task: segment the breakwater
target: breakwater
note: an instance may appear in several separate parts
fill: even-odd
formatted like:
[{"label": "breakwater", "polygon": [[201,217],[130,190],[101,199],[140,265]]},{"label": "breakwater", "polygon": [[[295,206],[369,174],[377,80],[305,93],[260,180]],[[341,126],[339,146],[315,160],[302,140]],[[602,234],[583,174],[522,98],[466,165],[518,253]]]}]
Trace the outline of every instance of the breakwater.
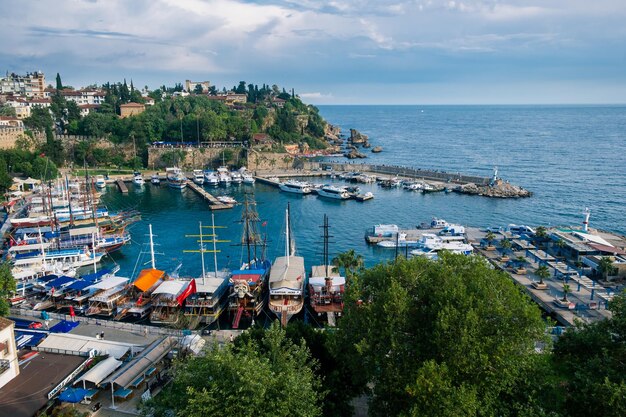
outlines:
[{"label": "breakwater", "polygon": [[376,173],[393,176],[403,177],[453,183],[461,185],[472,183],[481,186],[486,186],[490,184],[491,178],[471,175],[434,170],[425,170],[417,168],[413,168],[397,166],[368,164],[357,164],[326,162],[309,162],[309,169],[321,169],[323,170],[331,168],[336,171],[356,171]]}]

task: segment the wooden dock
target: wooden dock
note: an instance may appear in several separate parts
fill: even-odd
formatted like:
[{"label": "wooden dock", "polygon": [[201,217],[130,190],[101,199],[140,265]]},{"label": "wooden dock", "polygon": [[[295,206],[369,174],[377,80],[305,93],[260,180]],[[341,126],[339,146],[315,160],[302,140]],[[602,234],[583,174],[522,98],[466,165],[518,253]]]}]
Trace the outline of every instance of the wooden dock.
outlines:
[{"label": "wooden dock", "polygon": [[187,186],[195,192],[205,200],[209,202],[209,208],[212,210],[217,210],[228,209],[233,208],[234,205],[229,204],[225,204],[221,202],[211,194],[196,184],[192,181],[188,181]]},{"label": "wooden dock", "polygon": [[127,194],[128,193],[128,189],[126,185],[122,179],[118,179],[117,178],[116,183],[119,189],[123,194]]}]

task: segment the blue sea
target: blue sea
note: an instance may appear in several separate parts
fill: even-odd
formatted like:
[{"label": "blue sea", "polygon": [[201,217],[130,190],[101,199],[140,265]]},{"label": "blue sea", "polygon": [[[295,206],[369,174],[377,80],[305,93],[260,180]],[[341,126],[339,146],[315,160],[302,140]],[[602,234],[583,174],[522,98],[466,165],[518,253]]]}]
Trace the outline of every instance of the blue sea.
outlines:
[{"label": "blue sea", "polygon": [[[242,185],[216,189],[212,192],[231,195],[241,202],[244,189],[253,188],[261,218],[268,223],[260,229],[267,237],[268,258],[272,259],[284,252],[284,210],[290,202],[296,246],[308,266],[322,263],[322,214],[328,214],[331,227],[330,256],[351,249],[364,256],[367,266],[393,257],[393,251],[368,247],[363,239],[366,230],[379,223],[394,223],[410,229],[434,216],[470,226],[504,226],[511,223],[530,225],[581,225],[584,207],[591,208],[590,226],[626,234],[626,106],[320,106],[320,112],[327,121],[342,127],[346,136],[352,127],[369,136],[372,146],[381,145],[385,150],[379,154],[369,154],[366,162],[441,170],[490,176],[497,165],[501,177],[534,192],[532,198],[507,200],[442,193],[424,195],[400,190],[383,190],[374,185],[361,187],[374,193],[376,198],[363,204],[355,201],[335,202],[312,196],[302,197],[280,193],[277,189],[259,184],[252,187]],[[142,189],[132,188],[128,196],[110,186],[102,201],[112,210],[135,208],[142,212],[142,221],[131,226],[133,242],[112,258],[129,277],[145,264],[148,257],[139,255],[145,248],[149,223],[153,225],[157,247],[157,267],[170,271],[181,263],[180,275],[199,275],[201,270],[199,255],[182,251],[197,248],[196,238],[184,236],[198,234],[198,221],[210,226],[211,213],[206,204],[191,190],[176,191],[165,186],[157,187],[146,184]],[[241,235],[241,205],[233,209],[215,212],[215,224],[228,227],[218,230],[219,240],[231,240],[218,244],[218,268],[237,268],[244,259],[242,248],[236,245]],[[213,265],[212,256],[206,254],[207,265]]]}]

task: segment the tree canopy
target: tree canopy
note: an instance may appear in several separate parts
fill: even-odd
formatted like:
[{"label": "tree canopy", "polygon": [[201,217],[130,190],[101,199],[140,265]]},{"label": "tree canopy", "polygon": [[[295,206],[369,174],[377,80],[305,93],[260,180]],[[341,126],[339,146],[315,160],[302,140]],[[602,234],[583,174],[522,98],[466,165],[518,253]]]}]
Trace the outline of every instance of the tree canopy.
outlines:
[{"label": "tree canopy", "polygon": [[15,280],[12,275],[9,264],[6,262],[2,262],[0,265],[0,316],[4,317],[8,315],[9,313],[10,304],[8,300],[16,290],[16,285]]},{"label": "tree canopy", "polygon": [[146,414],[153,413],[155,417],[172,415],[190,417],[220,415],[245,416],[295,416],[312,417],[321,415],[321,402],[323,398],[320,388],[319,378],[315,373],[316,362],[311,359],[309,351],[303,343],[293,343],[285,336],[285,331],[276,324],[265,332],[261,340],[250,339],[235,348],[230,345],[223,348],[215,346],[208,351],[205,356],[191,358],[177,362],[174,381],[158,396],[146,406]]},{"label": "tree canopy", "polygon": [[444,254],[438,262],[417,258],[379,265],[364,271],[352,282],[347,291],[345,312],[338,335],[341,355],[373,386],[370,411],[374,415],[421,415],[436,416],[505,414],[500,410],[508,407],[504,399],[512,392],[534,362],[534,344],[543,338],[544,326],[538,307],[519,291],[504,273],[491,269],[483,258]]}]

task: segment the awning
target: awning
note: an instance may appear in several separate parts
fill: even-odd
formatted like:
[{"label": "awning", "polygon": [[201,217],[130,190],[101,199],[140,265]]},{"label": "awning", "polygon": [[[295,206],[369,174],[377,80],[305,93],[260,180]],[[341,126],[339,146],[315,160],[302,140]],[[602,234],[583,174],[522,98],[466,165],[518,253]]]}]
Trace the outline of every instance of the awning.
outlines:
[{"label": "awning", "polygon": [[76,279],[65,276],[62,276],[60,277],[55,279],[47,283],[46,286],[49,287],[57,288],[67,284],[75,280]]},{"label": "awning", "polygon": [[171,297],[175,297],[179,305],[182,305],[183,302],[187,297],[196,292],[195,280],[169,280],[171,281],[166,281],[161,284],[157,288],[153,293],[153,295],[163,294]]},{"label": "awning", "polygon": [[122,362],[117,360],[113,357],[108,357],[108,358],[100,362],[87,372],[75,381],[75,383],[82,381],[86,381],[91,382],[97,385],[114,371],[122,365]]},{"label": "awning", "polygon": [[58,399],[63,402],[77,403],[83,400],[89,393],[89,391],[81,388],[67,388],[59,395]]},{"label": "awning", "polygon": [[42,242],[44,243],[27,244],[23,245],[19,245],[19,244],[11,246],[9,249],[9,253],[20,252],[36,251],[40,251],[43,247],[44,250],[50,248],[51,244],[47,242]]},{"label": "awning", "polygon": [[110,278],[102,279],[104,280],[85,288],[90,289],[98,289],[105,290],[119,286],[126,283],[130,279],[123,277],[110,277]]},{"label": "awning", "polygon": [[609,253],[613,255],[626,255],[626,251],[625,251],[613,246],[605,245],[597,243],[591,243],[588,245],[599,251],[605,253]]},{"label": "awning", "polygon": [[143,292],[147,291],[149,289],[160,279],[164,276],[165,272],[157,269],[143,269],[140,273],[136,280],[133,283],[136,288]]},{"label": "awning", "polygon": [[96,281],[105,275],[111,273],[112,269],[108,268],[104,268],[97,272],[81,276],[83,280],[95,282]]},{"label": "awning", "polygon": [[99,231],[99,227],[81,227],[79,228],[73,228],[69,230],[69,235],[73,237],[73,236],[90,235],[95,234],[97,235]]},{"label": "awning", "polygon": [[57,334],[51,334],[43,341],[39,344],[37,349],[44,351],[53,351],[64,350],[77,352],[88,353],[94,349],[100,354],[107,354],[117,359],[125,355],[131,347],[136,346],[132,344],[105,340],[97,340],[91,337],[71,334]]},{"label": "awning", "polygon": [[119,369],[102,383],[103,385],[108,383],[115,384],[125,389],[129,386],[139,377],[143,375],[151,368],[159,362],[176,344],[176,337],[169,336],[165,338],[155,341],[134,358]]},{"label": "awning", "polygon": [[77,280],[65,288],[72,290],[80,291],[93,284],[93,282],[89,281],[81,280]]}]

